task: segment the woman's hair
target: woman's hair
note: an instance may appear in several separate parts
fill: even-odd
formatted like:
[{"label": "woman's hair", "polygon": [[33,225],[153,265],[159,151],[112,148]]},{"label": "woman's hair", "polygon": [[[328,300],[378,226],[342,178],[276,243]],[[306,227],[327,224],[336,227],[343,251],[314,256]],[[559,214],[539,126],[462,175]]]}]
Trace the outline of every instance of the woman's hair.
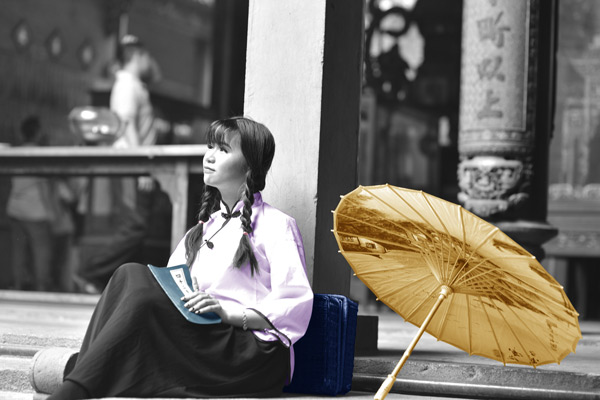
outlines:
[{"label": "woman's hair", "polygon": [[[252,207],[254,200],[254,194],[264,189],[266,176],[273,159],[275,148],[274,138],[266,126],[245,117],[235,117],[218,121],[212,123],[208,131],[207,140],[209,145],[219,146],[225,143],[226,134],[233,133],[240,135],[241,150],[248,167],[245,183],[242,187],[241,199],[243,206],[240,218],[242,225],[243,233],[232,262],[234,267],[239,268],[248,261],[250,265],[252,275],[258,271],[258,264],[254,255],[249,237],[253,230],[251,223]],[[220,194],[216,188],[206,185],[203,193],[198,217],[199,223],[189,231],[185,239],[186,261],[189,266],[193,264],[202,243],[203,233],[203,226],[211,214],[219,208]]]}]

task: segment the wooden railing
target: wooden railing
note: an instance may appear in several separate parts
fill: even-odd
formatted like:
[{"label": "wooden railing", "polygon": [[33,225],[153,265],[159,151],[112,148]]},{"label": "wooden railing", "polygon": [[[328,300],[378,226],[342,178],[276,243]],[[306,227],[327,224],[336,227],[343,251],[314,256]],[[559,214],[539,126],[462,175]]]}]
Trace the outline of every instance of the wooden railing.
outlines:
[{"label": "wooden railing", "polygon": [[190,174],[202,174],[202,161],[207,149],[206,145],[171,145],[167,146],[155,146],[130,149],[116,149],[109,147],[26,147],[0,148],[0,175],[85,176],[131,176],[150,175],[158,181],[171,200],[172,206],[171,248],[173,250],[186,231],[186,224],[189,178]]}]

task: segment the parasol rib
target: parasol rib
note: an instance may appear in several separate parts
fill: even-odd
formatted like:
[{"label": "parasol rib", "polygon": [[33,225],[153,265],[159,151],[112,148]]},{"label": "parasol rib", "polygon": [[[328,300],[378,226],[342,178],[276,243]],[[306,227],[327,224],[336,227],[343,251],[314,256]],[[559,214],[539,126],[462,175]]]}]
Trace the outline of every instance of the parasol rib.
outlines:
[{"label": "parasol rib", "polygon": [[[532,299],[523,296],[515,291],[511,290],[510,286],[504,288],[510,292],[513,296],[519,300],[524,304],[530,304]],[[523,284],[520,288],[530,293],[536,297],[540,297],[540,295],[545,295],[544,293],[539,291],[534,288],[530,289],[528,284],[519,280],[519,282]],[[547,305],[545,301],[536,302],[547,311],[543,312],[540,308],[538,311],[547,317],[551,317],[554,314],[552,309]],[[547,297],[545,298],[549,301],[556,302],[552,298]],[[508,284],[508,282],[504,282]]]},{"label": "parasol rib", "polygon": [[464,209],[460,208],[458,210],[460,223],[463,236],[462,244],[463,248],[463,254],[466,254],[466,245],[467,241],[466,228],[464,221],[464,215],[463,210]]},{"label": "parasol rib", "polygon": [[501,347],[493,325],[491,319],[487,310],[487,306],[486,305],[481,297],[482,296],[478,296],[480,303],[485,314],[493,336],[499,352],[502,359],[503,364],[506,365],[506,360],[504,356],[504,354],[501,350]]},{"label": "parasol rib", "polygon": [[[400,287],[395,288],[395,290],[389,291],[391,292],[381,293],[381,297],[386,296],[390,294],[401,292],[405,290],[407,288],[414,285],[414,284],[428,279],[427,277],[423,277],[421,278],[410,282],[410,283]],[[433,292],[432,292],[427,296],[429,297]],[[408,319],[408,316],[407,318],[404,319]]]},{"label": "parasol rib", "polygon": [[[405,227],[402,226],[392,220],[387,219],[380,215],[370,209],[363,209],[362,212],[367,213],[376,218],[382,220],[384,220],[402,231],[406,231]],[[365,219],[360,219],[352,217],[348,214],[344,213],[340,211],[337,211],[338,214],[347,217],[354,219],[362,223],[366,223]],[[361,207],[360,203],[359,203],[352,199],[345,198],[342,202],[347,202],[357,207]],[[405,219],[413,225],[415,224],[405,215],[394,209],[388,205],[388,207],[395,211]],[[372,225],[379,229],[381,229],[387,232],[394,233],[387,229],[382,229],[380,226]],[[421,232],[425,234],[422,230]]]},{"label": "parasol rib", "polygon": [[[497,269],[490,268],[485,271],[479,274],[472,276],[467,279],[463,279],[468,275],[466,273],[455,279],[454,283],[453,284],[453,288],[460,286],[465,282],[490,273],[494,272],[498,272]],[[484,259],[471,268],[468,272],[468,273],[472,273],[473,271],[477,269],[487,261],[488,260]]]},{"label": "parasol rib", "polygon": [[416,304],[413,308],[407,315],[405,319],[411,319],[414,313],[420,309],[430,297],[433,297],[433,295],[439,287],[434,288],[436,289],[430,291],[426,297],[422,299],[420,303]]},{"label": "parasol rib", "polygon": [[[564,307],[564,303],[561,303],[544,291],[540,291],[539,288],[534,286],[521,278],[515,274],[507,273],[507,277],[508,276],[512,278],[519,283],[521,289],[529,293],[534,296],[541,298],[543,297],[546,300],[555,303],[557,306]],[[530,300],[520,296],[518,292],[513,292],[518,296],[525,301]],[[547,308],[548,310],[552,310],[548,307]],[[541,303],[545,306],[544,302]]]},{"label": "parasol rib", "polygon": [[[435,252],[437,263],[436,265],[439,272],[440,270],[441,276],[436,273],[432,271],[438,280],[438,281],[442,282],[444,278],[443,270],[444,258],[443,254],[445,246],[446,241],[441,238],[436,231],[432,236],[432,240],[439,243],[439,251]],[[429,206],[431,210],[442,225],[443,228],[448,236],[451,236],[435,211],[422,191],[421,195]],[[428,220],[425,221],[429,222]]]},{"label": "parasol rib", "polygon": [[[461,255],[466,255],[466,231],[464,222],[463,217],[462,208],[460,207],[456,210],[458,210],[460,224],[463,235],[463,240],[461,240],[462,247],[462,251],[456,256],[452,265],[448,270],[448,277],[452,276],[451,271],[456,271],[456,266]],[[449,253],[449,261],[450,259],[450,251]],[[449,279],[447,284],[450,284]],[[451,264],[448,262],[448,266]]]},{"label": "parasol rib", "polygon": [[[429,200],[427,196],[423,193],[423,197],[427,203],[430,209],[435,215],[439,222],[442,226],[444,230],[449,237],[453,237],[452,236],[442,219]],[[452,246],[447,246],[448,248],[448,259],[449,261],[450,257]],[[448,276],[442,272],[443,279],[445,280]],[[448,263],[444,263],[443,255],[439,254],[442,258],[442,264],[450,264]],[[444,247],[442,244],[442,248]],[[449,270],[446,271],[449,272]]]},{"label": "parasol rib", "polygon": [[[511,309],[512,314],[518,319],[533,336],[533,337],[537,337],[538,335],[537,333],[533,332],[531,328],[529,323],[525,323],[521,317]],[[549,354],[553,354],[556,352],[552,352],[552,351],[545,343],[540,340],[539,342],[546,350]],[[554,355],[553,361],[552,362],[560,363],[560,360]],[[533,363],[531,364],[535,367],[536,365]],[[526,353],[527,355],[527,350]]]},{"label": "parasol rib", "polygon": [[466,305],[467,317],[468,337],[468,351],[469,355],[472,355],[472,336],[471,331],[472,329],[471,324],[471,320],[470,297],[466,295]]},{"label": "parasol rib", "polygon": [[376,256],[380,254],[372,251],[356,251],[352,250],[352,251],[339,250],[338,252],[342,254],[346,254],[348,253],[354,255],[365,255]]},{"label": "parasol rib", "polygon": [[[401,238],[404,240],[408,240],[408,236],[409,235],[405,236],[396,232],[390,231],[392,230],[382,228],[380,225],[373,224],[371,223],[344,213],[338,212],[338,219],[339,216],[353,220],[358,222],[361,224],[369,226],[381,231]],[[395,224],[393,221],[385,221],[390,222],[395,225],[399,230],[404,231],[404,228]],[[379,219],[383,219],[381,216]]]},{"label": "parasol rib", "polygon": [[500,229],[496,227],[495,228],[491,230],[479,244],[476,248],[471,251],[468,257],[458,271],[456,271],[453,275],[453,277],[450,282],[450,286],[452,286],[459,275],[468,263],[468,262],[479,249],[484,244],[488,241],[491,236],[497,233]]},{"label": "parasol rib", "polygon": [[425,261],[425,263],[438,282],[441,284],[444,283],[442,278],[439,274],[440,270],[438,267],[436,270],[435,265],[434,266],[436,260],[429,254],[423,254],[422,256]]},{"label": "parasol rib", "polygon": [[[493,272],[498,272],[501,270],[505,275],[513,278],[524,285],[533,286],[525,281],[526,278],[533,279],[540,279],[539,277],[525,274],[518,271],[511,271],[503,270],[495,264],[490,262],[495,268],[491,268],[479,274],[465,278],[467,274],[461,275],[460,280],[454,282],[454,287],[461,286],[467,282],[474,279]],[[524,256],[507,256],[505,257],[499,257],[487,258],[483,260],[473,267],[469,272],[473,272],[476,268],[477,269],[488,261],[495,259],[519,259]],[[542,282],[548,285],[557,289],[561,286],[544,280],[540,282]],[[552,299],[548,294],[545,298]],[[523,278],[519,278],[520,275]],[[538,293],[535,290],[534,293]]]},{"label": "parasol rib", "polygon": [[[500,311],[499,314],[503,320],[504,320],[505,324],[511,332],[514,338],[521,348],[522,351],[527,355],[527,351],[525,347],[522,343],[519,338],[514,331],[511,324],[510,323]],[[498,296],[494,295],[489,297],[491,302],[493,303],[495,307],[499,307],[495,304],[493,298],[495,298],[504,304],[502,300]],[[519,362],[514,362],[514,364],[517,364],[526,365]],[[505,307],[510,309],[510,307],[509,306]],[[499,350],[502,352],[502,349]]]},{"label": "parasol rib", "polygon": [[445,329],[447,320],[447,316],[451,307],[452,307],[456,294],[453,294],[453,295],[449,297],[448,301],[444,303],[445,307],[444,313],[440,321],[439,328],[438,326],[439,334],[436,336],[440,337],[443,333],[444,329]]},{"label": "parasol rib", "polygon": [[[519,287],[523,290],[528,292],[537,297],[543,298],[547,301],[553,302],[559,306],[563,307],[564,305],[556,301],[557,300],[546,293],[538,290],[532,285],[518,277],[513,274],[506,271],[501,271],[506,275],[497,279],[507,284],[506,290],[510,291],[522,301],[527,302],[531,300],[522,296],[517,292],[512,291],[511,288],[514,284],[509,282],[505,277],[507,276],[512,278],[519,283]],[[500,272],[497,270],[491,269],[483,273],[482,273],[477,276],[471,277],[459,283],[460,282],[455,283],[453,287],[455,291],[460,291],[459,287],[460,288],[465,287],[464,283],[472,280],[479,276],[495,272]],[[546,308],[550,311],[552,309]],[[545,304],[543,301],[541,304]],[[546,312],[545,315],[549,315]]]},{"label": "parasol rib", "polygon": [[[468,272],[473,272],[473,270],[479,268],[479,266],[489,261],[496,259],[506,260],[507,259],[521,259],[524,257],[530,258],[526,256],[499,256],[497,257],[492,257],[486,258],[484,259],[475,266]],[[455,285],[461,285],[470,280],[474,278],[497,270],[495,269],[490,269],[488,270],[483,272],[483,273],[476,275],[464,280],[455,282]],[[509,271],[503,271],[510,275],[512,275]],[[462,275],[463,278],[467,275]],[[494,265],[496,264],[491,263]],[[497,266],[496,267],[499,269]]]},{"label": "parasol rib", "polygon": [[[428,223],[432,225],[430,221],[424,216],[404,198],[397,191],[392,189],[391,191],[400,199],[415,213],[419,216],[424,223]],[[440,258],[440,263],[438,264],[441,268],[443,261],[443,257],[442,252],[444,244],[443,240],[438,240],[439,242],[440,251],[434,253],[439,254]],[[434,213],[440,221],[439,217],[435,211],[431,206],[429,202],[422,191],[420,191],[421,196],[423,197]],[[442,225],[446,231],[449,236],[451,236],[447,230],[445,226],[442,221]],[[428,237],[430,235],[424,234]]]},{"label": "parasol rib", "polygon": [[[498,271],[493,269],[489,269],[476,275],[470,277],[466,279],[459,280],[459,281],[454,283],[453,288],[456,289],[462,287],[468,287],[470,286],[466,284],[476,279],[480,280],[481,278],[482,277],[492,273],[498,273]],[[467,275],[463,275],[463,277],[465,276]]]},{"label": "parasol rib", "polygon": [[[410,218],[406,216],[406,215],[402,213],[396,208],[392,206],[384,200],[367,189],[363,187],[362,190],[363,190],[379,201],[386,206],[391,210],[401,216],[405,219],[411,224],[420,232],[426,237],[428,236],[427,232],[423,231],[423,229]],[[430,244],[426,242],[425,242],[421,244]],[[405,203],[406,203],[406,201],[400,197]]]},{"label": "parasol rib", "polygon": [[[373,236],[360,235],[361,238],[363,238],[375,241],[379,243],[383,243],[388,244],[399,247],[406,247],[404,246],[399,245],[396,243],[388,240],[372,237]],[[358,237],[359,236],[355,233],[351,233],[343,231],[338,231],[338,234],[340,234],[348,236],[354,236]]]},{"label": "parasol rib", "polygon": [[[355,272],[358,277],[374,274],[377,274],[383,272],[389,272],[391,267],[387,266],[383,268],[374,268],[367,271]],[[421,279],[425,279],[429,277],[425,276],[421,276],[420,280]]]}]

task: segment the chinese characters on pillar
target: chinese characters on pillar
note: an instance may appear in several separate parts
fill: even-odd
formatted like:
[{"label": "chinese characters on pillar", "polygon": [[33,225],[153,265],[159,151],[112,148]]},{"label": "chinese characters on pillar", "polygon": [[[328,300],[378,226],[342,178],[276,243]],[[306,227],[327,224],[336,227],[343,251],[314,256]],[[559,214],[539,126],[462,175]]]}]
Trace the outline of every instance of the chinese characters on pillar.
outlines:
[{"label": "chinese characters on pillar", "polygon": [[465,33],[462,38],[466,46],[463,52],[463,85],[461,102],[466,109],[461,122],[464,130],[496,130],[523,131],[525,126],[528,32],[527,28],[528,8],[528,1],[496,0],[477,0],[470,4],[464,17]]},{"label": "chinese characters on pillar", "polygon": [[[497,48],[500,53],[503,49],[505,41],[505,33],[510,31],[510,27],[503,25],[502,18],[503,12],[499,11],[495,17],[489,16],[481,19],[477,21],[478,33],[479,40],[483,42],[487,41]],[[480,81],[485,80],[489,81],[496,79],[502,82],[505,80],[505,76],[501,69],[503,57],[501,53],[497,55],[491,55],[485,58],[477,64],[477,68]],[[494,94],[494,88],[486,89],[486,94],[482,108],[477,112],[477,119],[492,118],[502,118],[504,114],[502,110],[497,108],[501,99]]]}]

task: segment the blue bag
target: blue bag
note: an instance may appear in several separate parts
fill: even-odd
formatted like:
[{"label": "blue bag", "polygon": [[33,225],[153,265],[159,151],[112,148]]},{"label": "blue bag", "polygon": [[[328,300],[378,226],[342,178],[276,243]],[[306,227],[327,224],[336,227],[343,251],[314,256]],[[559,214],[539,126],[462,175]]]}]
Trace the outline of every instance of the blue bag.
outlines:
[{"label": "blue bag", "polygon": [[354,363],[354,352],[356,333],[358,304],[344,296],[327,294],[315,294],[311,319],[306,334],[294,345],[295,355],[295,370],[291,384],[284,388],[284,392],[327,395],[333,396],[348,393],[351,388]]}]

